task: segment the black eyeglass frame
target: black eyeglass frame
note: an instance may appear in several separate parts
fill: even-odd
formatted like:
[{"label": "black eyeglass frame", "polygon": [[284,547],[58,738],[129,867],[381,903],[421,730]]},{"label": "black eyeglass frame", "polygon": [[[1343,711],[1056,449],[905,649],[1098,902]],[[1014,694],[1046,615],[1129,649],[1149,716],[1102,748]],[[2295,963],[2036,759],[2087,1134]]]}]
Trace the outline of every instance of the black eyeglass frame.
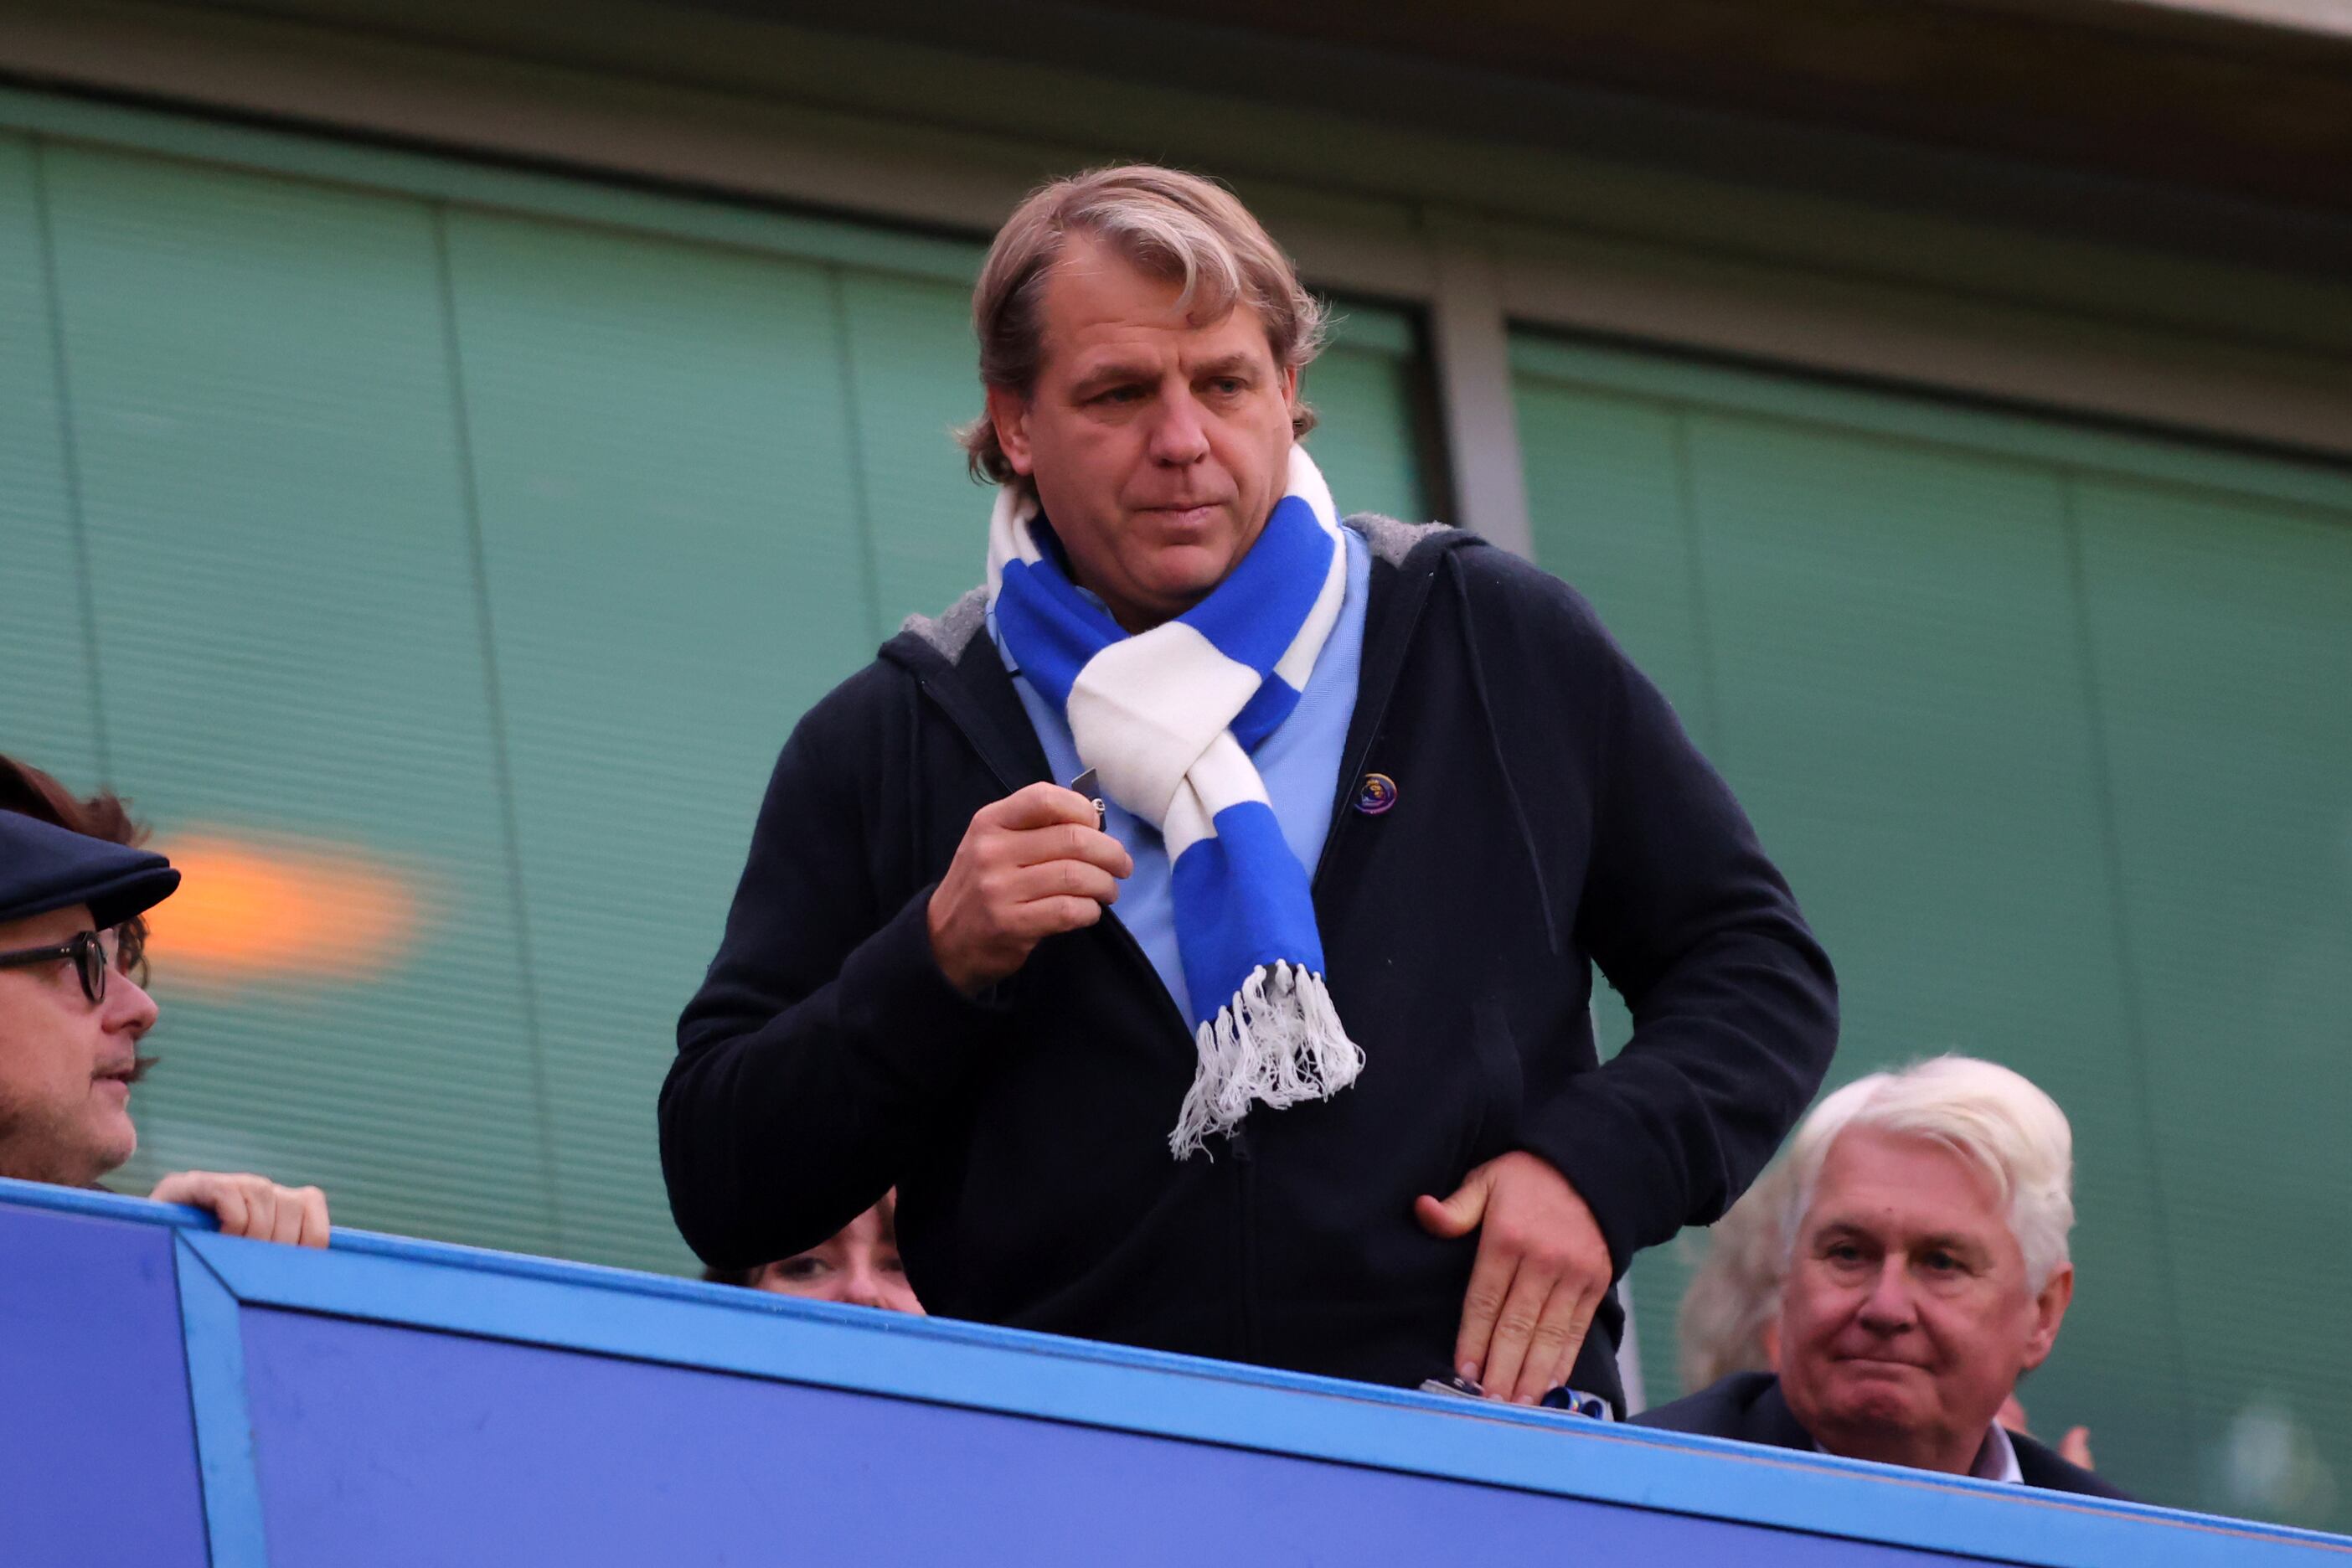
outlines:
[{"label": "black eyeglass frame", "polygon": [[86,929],[64,943],[40,948],[0,952],[0,969],[37,966],[47,963],[72,962],[86,997],[93,1006],[103,1002],[109,972],[115,967],[115,959],[106,952],[101,932]]}]

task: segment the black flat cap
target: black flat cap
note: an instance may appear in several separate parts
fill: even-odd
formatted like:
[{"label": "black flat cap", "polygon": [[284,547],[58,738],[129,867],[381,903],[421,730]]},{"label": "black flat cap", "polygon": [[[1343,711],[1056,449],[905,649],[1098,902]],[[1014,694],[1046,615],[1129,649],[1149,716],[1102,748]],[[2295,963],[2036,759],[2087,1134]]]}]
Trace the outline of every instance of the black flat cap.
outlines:
[{"label": "black flat cap", "polygon": [[118,925],[168,897],[178,887],[182,875],[160,854],[89,837],[18,813],[0,810],[0,922],[11,921],[83,903],[90,907],[95,926],[103,929]]}]

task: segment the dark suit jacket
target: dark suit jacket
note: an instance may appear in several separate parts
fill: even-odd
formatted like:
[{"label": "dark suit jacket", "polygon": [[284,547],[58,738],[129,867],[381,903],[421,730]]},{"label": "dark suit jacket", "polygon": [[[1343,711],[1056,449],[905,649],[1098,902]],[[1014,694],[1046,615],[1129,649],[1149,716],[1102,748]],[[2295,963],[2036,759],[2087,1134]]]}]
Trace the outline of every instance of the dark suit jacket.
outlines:
[{"label": "dark suit jacket", "polygon": [[[1816,1450],[1817,1445],[1788,1405],[1775,1375],[1763,1373],[1738,1373],[1699,1392],[1634,1416],[1632,1424],[1805,1451]],[[2136,1500],[2093,1472],[2071,1464],[2032,1437],[2011,1434],[2023,1482],[2030,1486],[2121,1500]]]}]

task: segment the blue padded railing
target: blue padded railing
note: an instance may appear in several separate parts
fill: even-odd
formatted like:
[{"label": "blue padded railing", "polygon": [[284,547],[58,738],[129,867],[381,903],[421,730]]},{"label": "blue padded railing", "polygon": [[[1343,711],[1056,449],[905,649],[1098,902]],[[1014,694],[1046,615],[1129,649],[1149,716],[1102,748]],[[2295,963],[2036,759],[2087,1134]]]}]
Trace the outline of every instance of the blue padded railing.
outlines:
[{"label": "blue padded railing", "polygon": [[2352,1540],[2053,1494],[1035,1334],[816,1303],[695,1282],[343,1230],[323,1253],[223,1237],[194,1210],[0,1180],[0,1560],[11,1564],[213,1564],[219,1568],[520,1563],[950,1563],[1424,1564],[1475,1560],[1864,1565],[1961,1561],[2062,1565],[2352,1562]]}]

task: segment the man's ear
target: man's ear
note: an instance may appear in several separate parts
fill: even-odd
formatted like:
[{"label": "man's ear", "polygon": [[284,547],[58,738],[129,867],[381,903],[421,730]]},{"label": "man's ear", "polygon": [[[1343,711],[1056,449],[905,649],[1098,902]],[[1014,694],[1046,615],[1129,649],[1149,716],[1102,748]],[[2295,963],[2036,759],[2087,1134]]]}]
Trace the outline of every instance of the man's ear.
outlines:
[{"label": "man's ear", "polygon": [[1781,1341],[1781,1325],[1779,1318],[1775,1317],[1763,1324],[1759,1331],[1759,1341],[1767,1369],[1777,1374],[1780,1370],[1780,1358]]},{"label": "man's ear", "polygon": [[986,389],[986,409],[1001,448],[1014,473],[1027,478],[1033,472],[1033,456],[1027,430],[1029,399],[1009,389],[992,386]]},{"label": "man's ear", "polygon": [[2074,1276],[2071,1263],[2055,1268],[2034,1301],[2035,1325],[2027,1343],[2022,1367],[2029,1371],[2040,1366],[2051,1352],[2074,1292]]}]

